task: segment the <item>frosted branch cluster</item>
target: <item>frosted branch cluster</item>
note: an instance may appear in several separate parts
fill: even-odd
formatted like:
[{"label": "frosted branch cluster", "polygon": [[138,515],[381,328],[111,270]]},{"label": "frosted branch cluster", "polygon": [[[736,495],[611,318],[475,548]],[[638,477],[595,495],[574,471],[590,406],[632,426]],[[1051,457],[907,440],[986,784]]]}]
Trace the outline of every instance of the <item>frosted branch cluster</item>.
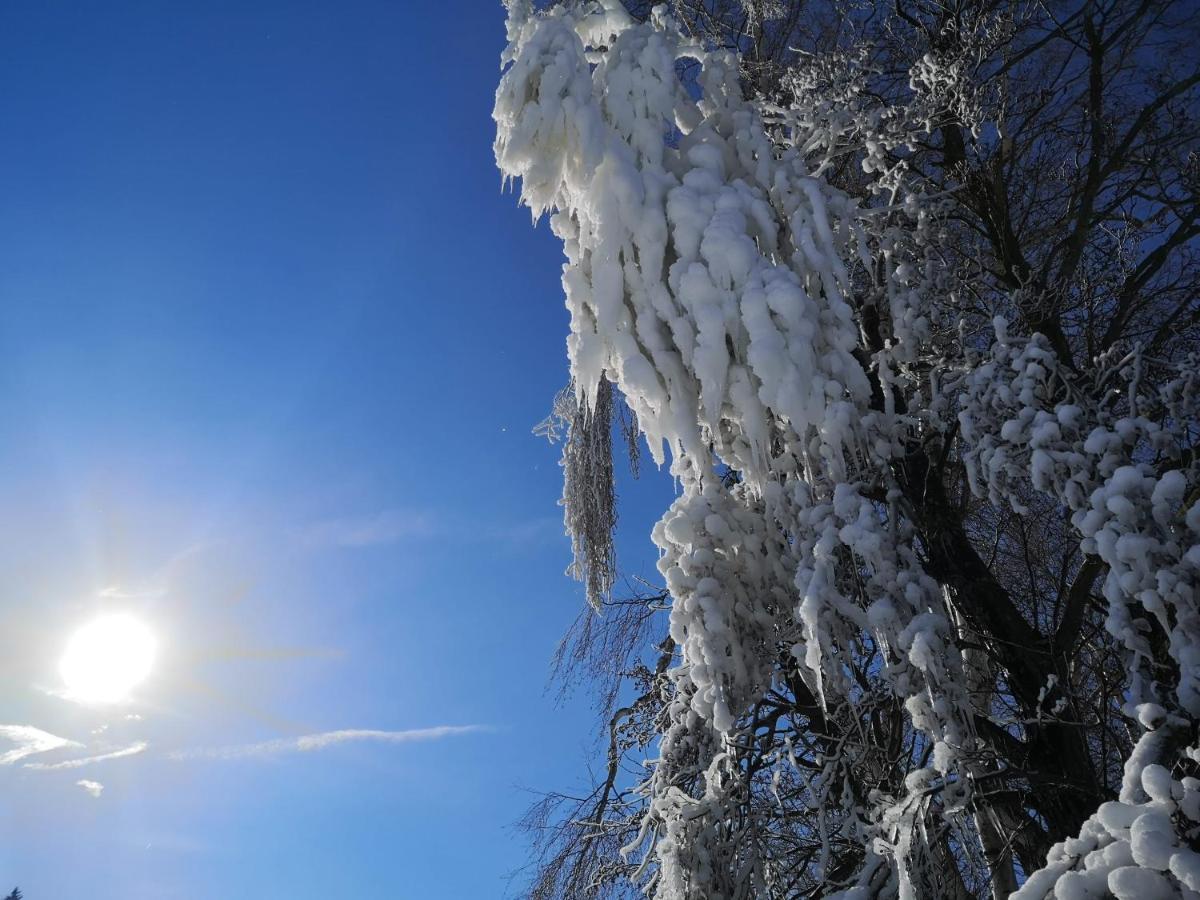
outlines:
[{"label": "frosted branch cluster", "polygon": [[[497,162],[536,217],[547,213],[567,256],[562,278],[572,323],[567,352],[581,416],[606,417],[610,381],[633,412],[657,464],[669,464],[680,494],[652,532],[672,599],[669,628],[679,654],[667,674],[657,756],[641,789],[648,798],[640,835],[626,850],[656,900],[757,896],[781,865],[750,850],[758,823],[739,812],[748,787],[735,748],[754,741],[753,710],[766,694],[790,678],[832,722],[886,691],[901,701],[922,760],[896,795],[836,789],[842,767],[875,765],[866,749],[846,745],[821,773],[800,772],[784,753],[772,759],[778,777],[807,778],[813,805],[865,848],[858,871],[843,880],[842,898],[922,897],[922,862],[933,850],[919,823],[933,797],[947,820],[970,819],[976,781],[987,770],[963,650],[966,627],[952,597],[927,569],[903,480],[914,445],[936,452],[947,429],[956,428],[974,496],[1021,510],[1022,498],[1037,492],[1068,508],[1083,553],[1103,561],[1108,628],[1127,651],[1131,677],[1126,711],[1144,734],[1127,768],[1128,792],[1104,807],[1025,884],[1021,898],[1102,896],[1087,884],[1148,900],[1161,885],[1200,892],[1200,857],[1184,847],[1178,822],[1200,820],[1199,782],[1172,780],[1168,771],[1200,709],[1200,512],[1195,461],[1156,471],[1144,450],[1169,448],[1175,438],[1138,406],[1195,403],[1195,384],[1174,384],[1150,397],[1138,391],[1135,360],[1112,360],[1103,384],[1080,385],[1039,334],[1017,338],[997,319],[991,346],[974,346],[956,335],[954,287],[938,268],[937,197],[922,195],[883,154],[927,126],[922,96],[945,90],[957,74],[926,58],[911,75],[916,93],[911,110],[873,108],[853,78],[856,60],[798,72],[788,108],[744,98],[736,57],[696,45],[661,7],[645,22],[634,22],[616,0],[535,11],[521,1],[511,4],[505,67],[495,104]],[[871,208],[829,183],[823,173],[852,144],[882,206]],[[1161,623],[1177,673],[1154,672],[1143,619]],[[889,323],[880,344],[865,340],[863,319],[874,314]],[[857,664],[866,646],[879,650],[883,664],[865,674]],[[612,584],[592,575],[593,597]]]}]

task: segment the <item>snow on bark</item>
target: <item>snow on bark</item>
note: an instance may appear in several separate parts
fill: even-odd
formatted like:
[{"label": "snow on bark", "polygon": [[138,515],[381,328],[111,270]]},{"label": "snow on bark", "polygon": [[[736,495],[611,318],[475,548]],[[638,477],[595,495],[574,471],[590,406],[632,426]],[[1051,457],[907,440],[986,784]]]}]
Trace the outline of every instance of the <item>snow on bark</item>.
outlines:
[{"label": "snow on bark", "polygon": [[[1163,720],[1154,712],[1141,707],[1139,714],[1152,716],[1159,726],[1145,733],[1126,764],[1124,785],[1119,800],[1106,802],[1084,824],[1078,836],[1056,845],[1050,852],[1046,867],[1031,876],[1011,900],[1083,900],[1113,896],[1129,900],[1153,900],[1197,896],[1200,892],[1200,855],[1183,834],[1195,834],[1200,821],[1200,780],[1189,776],[1177,781],[1161,762],[1172,760],[1187,726],[1182,720]],[[1194,761],[1200,761],[1200,748],[1190,748],[1185,753]]]}]

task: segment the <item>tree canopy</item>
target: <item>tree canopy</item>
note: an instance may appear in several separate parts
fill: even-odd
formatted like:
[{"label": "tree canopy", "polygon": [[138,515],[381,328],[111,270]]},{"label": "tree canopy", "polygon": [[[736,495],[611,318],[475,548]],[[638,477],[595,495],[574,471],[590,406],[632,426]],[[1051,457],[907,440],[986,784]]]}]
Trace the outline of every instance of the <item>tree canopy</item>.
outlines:
[{"label": "tree canopy", "polygon": [[[1200,419],[1200,78],[1196,8],[1190,3],[984,0],[778,2],[562,3],[540,11],[514,0],[495,111],[497,164],[563,242],[571,387],[562,400],[566,521],[595,616],[583,618],[566,658],[592,667],[606,710],[606,764],[588,797],[550,796],[530,814],[540,850],[531,896],[695,898],[1200,897]],[[653,531],[664,589],[633,598],[614,596],[613,422],[641,434],[655,463],[670,466],[679,494]]]}]

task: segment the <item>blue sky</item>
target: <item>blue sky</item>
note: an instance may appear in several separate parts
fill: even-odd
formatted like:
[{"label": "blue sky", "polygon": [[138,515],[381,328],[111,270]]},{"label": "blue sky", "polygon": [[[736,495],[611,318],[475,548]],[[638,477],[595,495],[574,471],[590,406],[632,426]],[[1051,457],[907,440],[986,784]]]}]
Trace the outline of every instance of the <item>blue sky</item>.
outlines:
[{"label": "blue sky", "polygon": [[[560,527],[558,451],[530,433],[566,377],[559,245],[501,190],[491,155],[491,105],[503,39],[503,9],[491,0],[426,3],[62,3],[15,0],[0,13],[0,509],[0,724],[30,726],[82,744],[0,765],[0,886],[21,885],[28,900],[235,897],[489,898],[505,895],[505,876],[524,862],[524,840],[510,828],[532,798],[522,787],[577,787],[593,718],[585,695],[558,706],[545,690],[553,647],[582,602],[579,587],[562,576],[570,552]],[[132,611],[154,630],[160,645],[156,668],[128,705],[94,708],[57,697],[57,662],[70,632],[101,611]],[[655,478],[626,493],[621,548],[627,572],[652,573],[646,534],[667,486]],[[289,739],[352,728],[404,732],[438,726],[482,726],[474,731],[400,742],[356,738],[302,751]],[[27,767],[143,745],[142,752],[69,769]],[[105,785],[97,799],[75,783],[84,779]]]}]

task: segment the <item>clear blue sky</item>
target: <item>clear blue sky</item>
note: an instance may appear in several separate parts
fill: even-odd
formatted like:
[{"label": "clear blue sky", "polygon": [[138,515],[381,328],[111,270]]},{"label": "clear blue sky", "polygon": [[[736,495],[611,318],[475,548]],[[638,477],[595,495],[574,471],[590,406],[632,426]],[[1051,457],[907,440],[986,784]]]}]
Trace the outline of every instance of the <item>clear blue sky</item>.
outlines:
[{"label": "clear blue sky", "polygon": [[[524,840],[510,828],[532,798],[521,787],[576,787],[593,718],[585,696],[558,707],[544,690],[554,645],[580,605],[580,588],[562,576],[570,550],[560,530],[558,452],[530,433],[566,377],[559,245],[501,190],[492,159],[490,110],[504,34],[499,2],[64,3],[11,0],[0,11],[0,613],[0,724],[31,726],[84,745],[0,765],[0,888],[20,884],[28,900],[179,898],[491,898],[505,895],[504,875],[524,862]],[[92,708],[56,696],[58,659],[69,633],[99,611],[132,610],[154,629],[161,645],[157,667],[128,706]],[[306,751],[256,743],[346,729],[401,730],[479,724],[487,729],[409,744],[354,740]],[[649,573],[645,537],[663,486],[639,487],[625,519],[628,568]],[[72,769],[34,769],[24,763],[103,754],[144,743],[145,751]],[[83,778],[105,785],[97,799],[75,783]]]}]

